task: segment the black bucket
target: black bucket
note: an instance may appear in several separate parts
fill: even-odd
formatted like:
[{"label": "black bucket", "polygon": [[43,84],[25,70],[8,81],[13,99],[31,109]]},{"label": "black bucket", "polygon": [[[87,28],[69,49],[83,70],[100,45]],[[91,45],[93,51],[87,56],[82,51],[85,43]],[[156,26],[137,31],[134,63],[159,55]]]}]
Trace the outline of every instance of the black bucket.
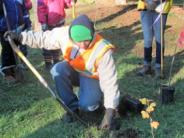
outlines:
[{"label": "black bucket", "polygon": [[160,99],[162,104],[166,104],[170,103],[174,101],[174,96],[175,88],[170,86],[165,85],[161,85],[160,90]]}]

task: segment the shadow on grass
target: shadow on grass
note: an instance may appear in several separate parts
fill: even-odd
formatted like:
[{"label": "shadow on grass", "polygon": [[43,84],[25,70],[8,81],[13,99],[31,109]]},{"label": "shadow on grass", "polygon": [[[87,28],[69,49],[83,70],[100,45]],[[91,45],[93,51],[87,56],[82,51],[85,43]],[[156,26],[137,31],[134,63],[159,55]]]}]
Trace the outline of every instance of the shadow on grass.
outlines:
[{"label": "shadow on grass", "polygon": [[137,41],[142,40],[142,32],[140,32],[141,29],[139,25],[140,25],[140,22],[138,21],[131,24],[131,25],[118,28],[114,27],[111,27],[103,31],[101,34],[105,38],[111,42],[111,43],[117,47],[117,54],[121,54],[119,55],[125,54],[129,54],[130,50],[132,50],[136,44]]},{"label": "shadow on grass", "polygon": [[60,120],[54,120],[56,121],[52,122],[47,125],[40,128],[33,133],[29,135],[24,137],[25,138],[70,138],[83,137],[85,132],[88,128],[87,128],[83,126],[77,122],[73,123],[65,123]]},{"label": "shadow on grass", "polygon": [[113,14],[103,18],[95,22],[98,24],[103,22],[107,22],[112,20],[117,17],[120,16],[125,13],[136,8],[136,5],[129,5],[125,7],[121,10]]},{"label": "shadow on grass", "polygon": [[[119,62],[118,60],[118,63],[130,65],[132,65],[135,67],[129,71],[129,67],[125,68],[124,71],[125,72],[122,78],[121,77],[119,81],[120,85],[120,89],[123,93],[124,89],[126,94],[126,90],[128,90],[127,94],[131,94],[130,93],[134,95],[141,96],[150,96],[150,92],[152,95],[156,88],[160,87],[160,85],[159,84],[157,85],[157,83],[163,83],[168,83],[170,69],[171,63],[173,56],[168,56],[164,57],[164,72],[165,78],[159,81],[154,78],[154,73],[151,75],[150,76],[148,75],[144,77],[138,76],[136,74],[138,70],[143,66],[139,64],[142,59],[139,57],[133,57],[127,58],[125,55],[124,58],[123,56]],[[175,59],[173,69],[171,75],[171,79],[180,71],[183,66],[183,62],[182,60],[184,57],[184,50],[175,54]],[[172,85],[177,85],[177,82],[174,84]],[[118,58],[120,58],[119,56]],[[156,80],[157,82],[156,84]],[[154,59],[153,60],[154,62]],[[146,92],[146,95],[145,94]]]},{"label": "shadow on grass", "polygon": [[[36,103],[38,103],[52,96],[48,90],[44,87],[30,70],[31,69],[28,69],[24,71],[24,82],[16,84],[17,85],[10,85],[10,86],[6,84],[0,78],[0,115],[6,115],[6,114],[10,115],[14,113],[14,111],[17,112],[26,110]],[[47,82],[51,88],[54,88],[54,84],[51,78],[50,72],[46,70],[45,70],[43,62],[42,51],[41,49],[35,49],[29,48],[28,57],[28,59],[40,74]]]},{"label": "shadow on grass", "polygon": [[[28,70],[24,70],[24,82],[22,82],[15,84],[9,85],[6,83],[1,79],[0,80],[0,115],[8,114],[9,115],[15,111],[21,111],[26,110],[34,103],[44,99],[50,97],[49,91],[45,88],[42,85],[36,78],[29,69]],[[30,52],[29,50],[29,61],[30,59],[32,64],[33,62],[35,67],[41,63],[39,59],[40,59],[40,50],[32,50],[32,48]],[[41,67],[36,67],[38,71],[42,73],[40,74],[44,74],[44,78],[49,81],[50,84],[51,82],[51,78],[48,72],[44,72],[43,66],[39,66]]]},{"label": "shadow on grass", "polygon": [[[96,118],[96,122],[95,123],[91,123],[91,121],[87,121],[85,122],[89,124],[89,126],[85,126],[79,123],[80,122],[69,123],[65,123],[60,120],[56,120],[40,128],[34,132],[26,136],[23,137],[26,138],[53,138],[51,137],[58,138],[95,138],[93,137],[102,138],[138,138],[138,134],[143,133],[138,130],[140,129],[128,128],[123,128],[119,130],[113,131],[115,130],[111,131],[99,130],[98,128],[97,121],[99,125],[99,121],[101,122],[101,118],[100,121],[99,118],[103,114],[93,117]],[[123,124],[122,121],[121,123]]]},{"label": "shadow on grass", "polygon": [[9,115],[15,111],[20,111],[27,110],[30,106],[36,102],[41,101],[39,100],[43,100],[48,97],[50,95],[44,92],[43,91],[44,88],[40,88],[40,87],[37,83],[36,85],[28,84],[17,84],[19,85],[10,88],[4,87],[0,88],[1,89],[0,96],[0,105],[1,103],[0,110],[0,115],[8,114]]}]

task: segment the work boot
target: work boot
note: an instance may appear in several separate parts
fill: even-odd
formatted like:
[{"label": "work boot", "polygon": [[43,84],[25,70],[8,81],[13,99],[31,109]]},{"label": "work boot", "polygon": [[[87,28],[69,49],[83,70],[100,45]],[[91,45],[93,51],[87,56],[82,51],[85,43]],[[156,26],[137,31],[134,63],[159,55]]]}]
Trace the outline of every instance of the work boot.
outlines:
[{"label": "work boot", "polygon": [[14,77],[10,75],[4,77],[5,81],[9,84],[13,84],[17,82],[16,81],[15,77]]},{"label": "work boot", "polygon": [[[77,120],[69,113],[67,112],[62,116],[62,120],[67,123],[71,123]],[[79,110],[78,109],[74,111],[73,112],[77,115],[79,115]]]},{"label": "work boot", "polygon": [[151,74],[152,72],[151,70],[151,66],[149,65],[144,65],[142,69],[137,72],[138,77],[139,76],[143,76],[147,74]]}]

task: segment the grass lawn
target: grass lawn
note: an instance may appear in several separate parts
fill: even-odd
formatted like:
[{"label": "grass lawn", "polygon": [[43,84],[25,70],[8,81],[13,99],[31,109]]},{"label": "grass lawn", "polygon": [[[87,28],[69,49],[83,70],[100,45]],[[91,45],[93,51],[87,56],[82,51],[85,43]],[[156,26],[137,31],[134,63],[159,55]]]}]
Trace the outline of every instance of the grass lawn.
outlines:
[{"label": "grass lawn", "polygon": [[[153,118],[160,122],[158,129],[154,131],[156,138],[184,138],[184,73],[184,49],[177,49],[175,56],[175,60],[171,78],[171,84],[175,89],[175,100],[173,103],[166,105],[162,105],[159,98],[159,94],[160,84],[168,84],[170,64],[173,56],[177,38],[179,33],[184,26],[184,8],[174,6],[168,17],[167,27],[165,35],[165,44],[166,46],[164,62],[164,69],[165,79],[161,80],[157,80],[152,76],[140,77],[136,76],[137,69],[140,69],[143,57],[143,42],[142,31],[139,17],[139,13],[134,6],[120,7],[116,7],[106,2],[102,6],[97,3],[90,4],[84,3],[79,3],[77,6],[77,13],[85,13],[95,21],[97,31],[99,32],[116,46],[117,46],[117,50],[115,56],[117,66],[121,95],[128,94],[136,98],[146,98],[154,100],[157,104],[156,109],[153,114]],[[144,119],[139,115],[130,113],[122,117],[120,122],[121,126],[120,130],[116,131],[107,132],[97,129],[95,123],[87,127],[78,122],[67,124],[61,121],[61,117],[64,113],[64,111],[56,101],[51,96],[48,90],[43,87],[29,70],[25,72],[25,81],[16,85],[10,86],[4,82],[4,80],[0,77],[0,138],[147,138],[151,137],[149,121]],[[48,71],[44,71],[44,63],[42,57],[42,51],[37,49],[29,49],[29,54],[28,58],[30,61],[49,83],[54,88],[54,84]],[[97,124],[99,124],[103,116],[101,115],[96,117],[97,119]],[[66,22],[70,22],[71,16],[71,10],[66,11],[70,19]],[[154,43],[153,55],[155,58],[155,45]],[[176,2],[182,4],[182,0]]]}]

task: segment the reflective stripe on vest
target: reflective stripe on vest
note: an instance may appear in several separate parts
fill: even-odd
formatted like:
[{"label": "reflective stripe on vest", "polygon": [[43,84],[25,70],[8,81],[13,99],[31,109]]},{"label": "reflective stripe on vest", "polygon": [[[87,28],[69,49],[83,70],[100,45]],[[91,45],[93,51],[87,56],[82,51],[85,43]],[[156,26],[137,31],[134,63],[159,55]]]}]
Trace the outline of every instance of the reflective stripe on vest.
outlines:
[{"label": "reflective stripe on vest", "polygon": [[[103,39],[96,44],[95,45],[92,52],[91,51],[91,55],[89,57],[88,61],[86,63],[86,70],[91,71],[89,72],[94,72],[94,67],[96,59],[101,57],[109,48],[113,48],[111,44],[107,41]],[[109,47],[110,46],[112,47]]]}]

